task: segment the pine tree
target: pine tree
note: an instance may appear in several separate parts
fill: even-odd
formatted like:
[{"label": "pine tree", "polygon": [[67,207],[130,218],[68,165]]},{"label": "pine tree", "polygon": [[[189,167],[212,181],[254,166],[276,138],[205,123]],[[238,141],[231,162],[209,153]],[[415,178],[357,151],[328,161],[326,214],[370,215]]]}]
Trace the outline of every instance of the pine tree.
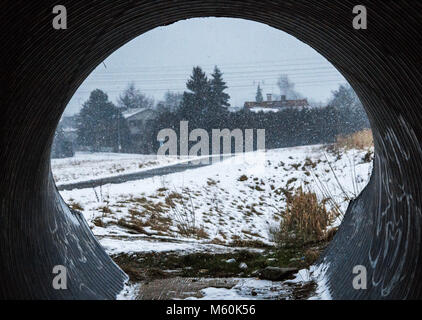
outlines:
[{"label": "pine tree", "polygon": [[256,94],[256,98],[255,98],[257,103],[260,103],[264,101],[262,93],[262,88],[261,90],[259,83],[258,85]]},{"label": "pine tree", "polygon": [[212,104],[211,108],[215,108],[218,110],[222,108],[226,108],[230,106],[228,102],[230,98],[228,94],[224,92],[228,87],[226,86],[226,82],[223,81],[222,75],[223,75],[219,68],[215,66],[211,81],[210,80],[211,90],[211,102],[213,105]]},{"label": "pine tree", "polygon": [[210,101],[211,87],[205,72],[198,66],[193,68],[192,74],[189,80],[187,81],[186,86],[191,92],[184,92],[182,101],[180,109],[180,112],[183,118],[190,121],[200,121],[204,116],[207,110]]},{"label": "pine tree", "polygon": [[353,89],[350,85],[340,85],[338,90],[333,91],[332,94],[333,96],[330,102],[330,105],[340,109],[346,109],[349,111],[356,108],[361,108],[362,106],[359,99]]},{"label": "pine tree", "polygon": [[78,145],[91,147],[93,151],[100,151],[104,148],[111,148],[115,151],[119,151],[119,144],[125,151],[129,147],[130,141],[130,136],[128,127],[126,121],[119,110],[115,107],[113,103],[109,101],[106,93],[98,89],[92,91],[89,98],[84,104],[78,116],[77,132],[78,136]]}]

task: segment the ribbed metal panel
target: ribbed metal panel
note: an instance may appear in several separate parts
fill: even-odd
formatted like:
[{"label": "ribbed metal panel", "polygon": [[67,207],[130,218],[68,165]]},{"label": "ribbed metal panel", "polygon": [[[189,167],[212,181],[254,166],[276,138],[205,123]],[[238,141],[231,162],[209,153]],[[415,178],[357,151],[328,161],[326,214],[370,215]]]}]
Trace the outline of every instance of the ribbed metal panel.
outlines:
[{"label": "ribbed metal panel", "polygon": [[[68,11],[68,30],[52,29],[52,8],[58,1],[31,1],[3,0],[0,5],[1,126],[0,217],[0,297],[30,299],[112,299],[121,289],[126,276],[111,260],[97,242],[83,220],[66,207],[55,187],[50,171],[49,154],[55,128],[66,105],[75,91],[93,69],[111,53],[135,37],[155,27],[188,18],[210,16],[243,18],[261,22],[285,31],[313,47],[330,61],[347,78],[362,100],[374,131],[376,150],[375,166],[371,182],[362,194],[350,207],[341,228],[324,256],[324,262],[329,265],[327,273],[329,291],[334,298],[357,299],[362,298],[383,299],[422,298],[421,225],[422,127],[421,123],[422,85],[421,51],[422,3],[418,1],[359,1],[368,7],[368,30],[354,30],[352,26],[354,0],[241,0],[140,1],[118,0],[108,1],[62,0]],[[70,269],[69,289],[59,291],[52,288],[52,266],[62,264]],[[368,290],[354,290],[352,286],[352,267],[357,264],[367,266],[369,283]]]}]

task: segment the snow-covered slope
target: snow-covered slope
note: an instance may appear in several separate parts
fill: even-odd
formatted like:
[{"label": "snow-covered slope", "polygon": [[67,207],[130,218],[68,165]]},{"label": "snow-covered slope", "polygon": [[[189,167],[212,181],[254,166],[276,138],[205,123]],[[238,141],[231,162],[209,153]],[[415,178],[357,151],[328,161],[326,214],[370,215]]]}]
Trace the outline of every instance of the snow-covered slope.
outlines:
[{"label": "snow-covered slope", "polygon": [[[306,146],[300,147],[254,152],[234,156],[208,166],[152,178],[118,184],[105,185],[100,188],[65,191],[60,192],[68,203],[80,208],[95,233],[104,237],[100,240],[110,252],[127,251],[136,251],[133,245],[121,247],[107,237],[111,235],[132,237],[134,233],[168,240],[174,238],[207,243],[227,244],[237,241],[259,241],[268,244],[272,243],[270,229],[279,224],[285,202],[285,196],[282,190],[299,187],[316,192],[320,199],[330,196],[340,205],[343,212],[347,207],[348,199],[357,195],[367,183],[373,163],[364,162],[365,151],[351,150],[343,152],[341,157],[327,152],[323,146]],[[112,161],[132,169],[131,163],[148,159],[141,155],[138,160],[117,154]],[[59,166],[60,160],[53,165],[53,173],[64,176]],[[103,164],[98,158],[95,164],[84,167],[99,167]],[[73,168],[67,163],[69,171],[78,172],[79,168]],[[167,244],[167,249],[171,251],[171,244]],[[189,234],[188,229],[197,230]]]}]

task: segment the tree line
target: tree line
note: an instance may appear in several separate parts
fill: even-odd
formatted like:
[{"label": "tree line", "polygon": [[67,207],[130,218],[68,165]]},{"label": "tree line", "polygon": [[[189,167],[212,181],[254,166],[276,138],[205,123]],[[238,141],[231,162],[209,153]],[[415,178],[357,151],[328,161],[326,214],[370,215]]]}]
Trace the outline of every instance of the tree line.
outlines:
[{"label": "tree line", "polygon": [[[80,112],[77,116],[77,144],[81,146],[88,146],[93,151],[134,152],[136,143],[130,133],[128,124],[123,115],[124,111],[140,108],[154,108],[158,113],[157,119],[151,124],[147,134],[141,137],[156,152],[161,144],[156,140],[159,130],[167,128],[173,129],[179,136],[179,129],[180,121],[189,121],[190,130],[197,128],[205,129],[211,136],[212,129],[266,129],[266,147],[270,149],[312,144],[330,143],[335,141],[336,136],[348,134],[369,127],[369,123],[364,110],[358,98],[352,88],[348,85],[342,85],[332,93],[332,97],[328,105],[324,107],[288,108],[278,112],[252,112],[245,109],[235,112],[228,111],[230,97],[226,92],[227,86],[220,69],[216,66],[209,79],[200,66],[193,68],[192,73],[186,84],[186,90],[183,94],[167,92],[163,100],[154,105],[154,101],[143,94],[132,84],[121,94],[116,105],[111,102],[105,92],[99,89],[92,91],[88,100],[84,103]],[[278,82],[280,93],[291,99],[302,97],[294,89],[294,85],[287,76],[281,75]],[[256,96],[257,103],[263,101],[262,90],[258,84]],[[53,147],[59,148],[61,144],[55,141]]]},{"label": "tree line", "polygon": [[[227,87],[223,79],[221,71],[216,67],[209,80],[200,67],[194,67],[190,78],[186,84],[188,91],[183,92],[183,97],[177,109],[161,112],[153,127],[154,134],[151,135],[155,137],[162,128],[172,128],[180,138],[179,125],[181,121],[189,121],[189,129],[199,128],[205,129],[211,137],[212,129],[265,129],[266,135],[266,147],[270,149],[313,144],[331,143],[335,141],[337,136],[349,134],[370,127],[365,111],[353,89],[348,85],[341,85],[338,90],[334,91],[330,103],[324,107],[288,108],[278,112],[255,112],[245,109],[235,112],[231,112],[227,109],[230,97],[225,91]],[[291,99],[297,99],[303,97],[294,90],[294,86],[286,76],[282,75],[278,82],[281,93]],[[256,102],[263,102],[262,91],[258,84],[256,96]],[[157,141],[151,141],[157,149]]]}]

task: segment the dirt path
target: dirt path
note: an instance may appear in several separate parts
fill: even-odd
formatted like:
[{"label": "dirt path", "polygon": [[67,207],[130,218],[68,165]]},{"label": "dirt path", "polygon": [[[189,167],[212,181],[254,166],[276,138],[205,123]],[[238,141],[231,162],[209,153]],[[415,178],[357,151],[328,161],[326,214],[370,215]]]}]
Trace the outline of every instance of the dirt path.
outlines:
[{"label": "dirt path", "polygon": [[235,300],[241,299],[276,300],[288,300],[307,299],[315,294],[316,287],[316,283],[312,281],[300,283],[293,283],[277,281],[267,281],[254,278],[188,278],[179,276],[175,277],[163,279],[156,279],[149,281],[144,281],[140,282],[136,294],[136,300],[162,300],[185,299],[202,299],[200,298],[222,300],[226,299]]},{"label": "dirt path", "polygon": [[203,296],[200,291],[206,288],[212,287],[215,288],[221,288],[232,289],[239,281],[239,279],[229,278],[195,278],[173,277],[175,278],[157,279],[147,282],[142,282],[137,295],[137,299],[150,300],[160,300],[181,299],[185,299],[191,297],[201,298]]},{"label": "dirt path", "polygon": [[169,174],[198,168],[210,165],[219,161],[226,159],[232,156],[226,156],[225,158],[211,157],[208,159],[208,163],[193,164],[191,161],[169,165],[161,167],[144,170],[137,172],[95,179],[84,181],[69,183],[58,184],[57,187],[58,191],[67,190],[80,189],[96,187],[106,184],[117,184],[126,182],[131,181],[140,180],[156,176],[160,176]]},{"label": "dirt path", "polygon": [[316,285],[313,281],[293,282],[287,281],[290,277],[279,281],[261,280],[257,271],[268,266],[290,266],[305,267],[310,263],[296,258],[302,256],[302,251],[298,252],[285,250],[277,251],[273,249],[259,250],[248,248],[250,251],[243,249],[224,252],[203,251],[195,252],[136,252],[113,255],[114,260],[130,277],[131,285],[136,285],[136,291],[134,297],[138,299],[154,300],[195,298],[216,299],[269,299],[276,300],[299,299],[308,299],[315,291]]}]

